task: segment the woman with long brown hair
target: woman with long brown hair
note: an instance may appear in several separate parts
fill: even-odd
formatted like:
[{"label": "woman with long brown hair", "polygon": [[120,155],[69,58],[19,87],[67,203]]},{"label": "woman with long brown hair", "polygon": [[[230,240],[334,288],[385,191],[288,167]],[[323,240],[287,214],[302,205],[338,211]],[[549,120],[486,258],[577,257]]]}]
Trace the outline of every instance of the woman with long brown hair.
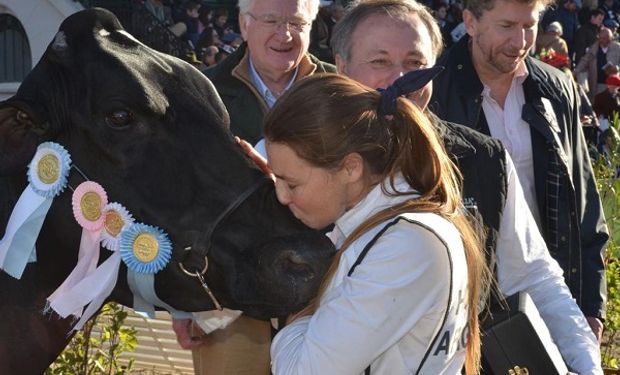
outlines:
[{"label": "woman with long brown hair", "polygon": [[281,98],[265,120],[266,147],[270,166],[276,177],[277,198],[308,226],[319,229],[336,223],[330,237],[339,249],[318,296],[310,306],[289,319],[290,323],[277,334],[272,345],[272,371],[276,374],[460,374],[464,365],[468,375],[478,373],[480,357],[478,314],[482,302],[481,290],[489,275],[476,231],[467,219],[461,200],[458,173],[448,157],[431,123],[421,111],[402,96],[408,81],[429,81],[434,75],[423,69],[405,75],[382,93],[339,75],[321,75],[302,80]]}]

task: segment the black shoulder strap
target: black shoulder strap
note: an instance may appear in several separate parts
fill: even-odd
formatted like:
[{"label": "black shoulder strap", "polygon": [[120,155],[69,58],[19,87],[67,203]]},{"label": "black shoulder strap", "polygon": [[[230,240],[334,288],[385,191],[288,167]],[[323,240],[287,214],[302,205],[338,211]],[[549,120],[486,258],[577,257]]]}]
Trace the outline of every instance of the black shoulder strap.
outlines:
[{"label": "black shoulder strap", "polygon": [[[434,234],[442,243],[446,250],[449,261],[450,275],[450,284],[448,300],[448,305],[440,327],[427,350],[415,374],[419,374],[432,349],[435,345],[444,327],[449,313],[452,300],[452,283],[453,265],[451,255],[447,244],[443,238],[437,234],[437,232],[424,223],[419,221],[410,219],[400,216],[399,216],[387,224],[368,242],[350,269],[347,275],[351,276],[356,267],[362,262],[371,248],[382,235],[391,227],[397,223],[402,219],[412,224],[420,226]],[[370,375],[370,364],[364,371],[364,375]]]}]

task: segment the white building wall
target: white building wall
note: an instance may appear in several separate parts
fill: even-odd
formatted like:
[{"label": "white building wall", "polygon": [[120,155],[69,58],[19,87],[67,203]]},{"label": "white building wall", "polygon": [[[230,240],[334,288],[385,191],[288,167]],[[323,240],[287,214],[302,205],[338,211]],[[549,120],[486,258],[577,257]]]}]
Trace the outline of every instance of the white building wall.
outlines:
[{"label": "white building wall", "polygon": [[[84,8],[79,2],[71,0],[0,0],[0,14],[10,14],[17,18],[22,24],[25,30],[31,50],[32,62],[33,68],[39,60],[58,29],[62,21],[68,16]],[[16,92],[19,82],[11,82],[7,83],[0,83],[0,100],[4,100]]]}]

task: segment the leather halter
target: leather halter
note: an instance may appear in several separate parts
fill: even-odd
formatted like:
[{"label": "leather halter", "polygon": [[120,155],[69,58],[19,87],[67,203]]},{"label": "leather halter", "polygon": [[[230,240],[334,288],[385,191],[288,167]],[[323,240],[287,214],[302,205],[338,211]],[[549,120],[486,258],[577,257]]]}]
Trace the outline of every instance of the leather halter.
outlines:
[{"label": "leather halter", "polygon": [[[216,219],[212,225],[199,238],[198,244],[205,243],[204,254],[205,264],[202,270],[191,272],[185,268],[182,262],[177,263],[180,268],[186,275],[198,278],[199,281],[213,303],[216,309],[220,311],[224,309],[208,286],[204,278],[205,275],[208,269],[208,260],[207,256],[212,244],[211,240],[214,232],[218,225],[234,212],[245,200],[268,181],[271,181],[267,177],[262,177],[256,181],[233,201],[227,207]],[[192,246],[188,246],[183,250],[192,251]]]}]

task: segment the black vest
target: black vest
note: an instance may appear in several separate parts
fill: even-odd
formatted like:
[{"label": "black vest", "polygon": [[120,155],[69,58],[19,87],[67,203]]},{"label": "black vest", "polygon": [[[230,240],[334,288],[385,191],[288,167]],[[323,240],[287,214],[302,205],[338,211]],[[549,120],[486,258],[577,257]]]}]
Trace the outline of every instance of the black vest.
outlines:
[{"label": "black vest", "polygon": [[505,150],[500,141],[497,140],[464,126],[437,120],[438,127],[448,153],[457,166],[463,177],[463,198],[465,207],[482,223],[486,234],[485,247],[488,264],[493,272],[496,267],[496,254],[495,249],[499,233],[501,217],[505,203],[507,191],[507,180]]}]

